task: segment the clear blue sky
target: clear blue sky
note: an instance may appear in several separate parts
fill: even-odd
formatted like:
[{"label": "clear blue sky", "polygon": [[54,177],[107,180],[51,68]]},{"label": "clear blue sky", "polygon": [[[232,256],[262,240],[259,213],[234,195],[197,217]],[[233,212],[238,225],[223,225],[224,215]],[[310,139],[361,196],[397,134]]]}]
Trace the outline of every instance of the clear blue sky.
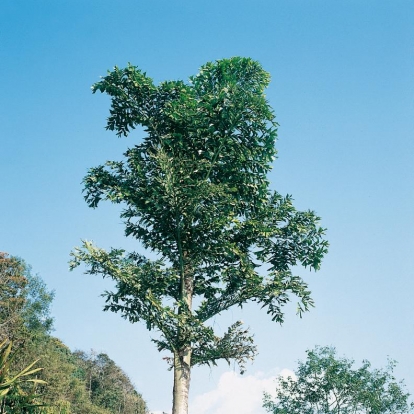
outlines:
[{"label": "clear blue sky", "polygon": [[[170,409],[172,379],[143,326],[129,324],[115,314],[103,313],[100,294],[108,284],[97,278],[82,275],[81,269],[68,273],[69,252],[82,238],[94,240],[98,246],[139,249],[138,243],[124,238],[118,207],[103,205],[97,210],[89,209],[83,200],[80,183],[88,168],[110,159],[120,159],[123,150],[139,140],[139,133],[122,140],[104,130],[109,104],[107,97],[91,94],[90,87],[108,69],[132,62],[158,81],[169,79],[186,79],[207,61],[238,55],[255,58],[273,75],[267,95],[280,123],[277,159],[271,177],[272,186],[282,193],[292,193],[299,209],[313,209],[321,216],[332,247],[319,274],[298,271],[307,278],[317,306],[301,320],[289,306],[284,326],[273,325],[265,313],[251,306],[243,310],[242,317],[255,333],[260,354],[248,372],[295,367],[297,360],[304,357],[304,350],[318,344],[336,346],[339,352],[359,361],[365,357],[378,367],[385,365],[387,354],[399,362],[397,376],[405,379],[410,391],[414,393],[414,114],[414,2],[395,0],[254,0],[150,0],[2,0],[0,6],[0,180],[0,250],[23,257],[56,293],[53,311],[57,335],[71,347],[107,352],[129,374],[153,410]],[[215,370],[195,369],[191,392],[193,396],[215,388],[218,377],[228,368],[224,365]],[[237,310],[216,322],[219,329],[240,316]]]}]

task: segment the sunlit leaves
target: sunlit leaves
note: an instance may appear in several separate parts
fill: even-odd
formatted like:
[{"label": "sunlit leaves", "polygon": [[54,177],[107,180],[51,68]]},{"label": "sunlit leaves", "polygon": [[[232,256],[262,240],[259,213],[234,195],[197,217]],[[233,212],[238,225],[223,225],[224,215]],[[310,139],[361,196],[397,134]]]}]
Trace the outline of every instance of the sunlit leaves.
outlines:
[{"label": "sunlit leaves", "polygon": [[210,327],[210,335],[203,335],[195,346],[193,352],[191,361],[192,365],[216,365],[218,360],[225,359],[229,365],[233,361],[237,362],[240,368],[241,373],[244,373],[246,361],[253,360],[257,353],[257,349],[253,342],[253,338],[249,333],[248,329],[243,329],[241,320],[230,326],[227,331],[222,337],[218,337],[213,334],[213,331]]},{"label": "sunlit leaves", "polygon": [[[115,68],[93,86],[93,91],[104,92],[112,98],[107,127],[122,137],[138,127],[144,128],[145,138],[125,152],[123,161],[111,161],[90,170],[84,180],[85,199],[90,207],[97,207],[102,199],[123,205],[121,216],[125,224],[125,234],[140,241],[144,247],[156,253],[161,260],[150,261],[136,254],[114,249],[106,252],[85,242],[83,248],[75,250],[72,265],[87,264],[87,273],[111,277],[116,283],[115,292],[105,292],[107,302],[105,309],[120,313],[132,322],[144,320],[149,329],[157,328],[163,336],[156,342],[160,350],[177,351],[191,347],[195,364],[214,363],[219,359],[234,359],[240,364],[254,356],[255,350],[250,337],[239,325],[234,325],[222,338],[216,337],[212,329],[204,325],[207,320],[233,306],[241,306],[250,301],[257,302],[266,309],[273,321],[283,322],[283,306],[295,295],[298,299],[298,313],[306,312],[313,304],[306,282],[291,273],[291,268],[298,265],[318,269],[327,249],[323,228],[318,225],[319,218],[312,212],[299,212],[293,206],[291,197],[270,191],[267,176],[276,155],[275,145],[277,126],[273,111],[263,94],[271,79],[259,63],[247,58],[236,57],[208,63],[187,83],[180,81],[167,81],[157,85],[139,69],[131,65],[123,69]],[[192,309],[192,297],[199,297],[201,304],[198,309]]]},{"label": "sunlit leaves", "polygon": [[274,400],[269,394],[265,394],[264,407],[269,413],[276,414],[401,414],[414,412],[414,405],[408,403],[409,394],[405,390],[404,384],[396,381],[393,375],[395,361],[390,361],[387,367],[383,370],[373,369],[368,361],[363,361],[361,368],[353,368],[354,361],[346,358],[337,358],[335,349],[328,347],[317,347],[313,350],[307,351],[307,358],[305,362],[300,361],[296,374],[296,378],[279,377],[276,390],[276,396]]}]

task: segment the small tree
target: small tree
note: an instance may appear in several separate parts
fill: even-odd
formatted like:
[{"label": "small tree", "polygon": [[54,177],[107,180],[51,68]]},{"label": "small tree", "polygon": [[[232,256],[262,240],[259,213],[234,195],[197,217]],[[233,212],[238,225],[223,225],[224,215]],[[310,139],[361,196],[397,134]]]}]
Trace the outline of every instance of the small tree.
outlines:
[{"label": "small tree", "polygon": [[272,398],[269,394],[265,394],[264,407],[269,413],[278,414],[389,414],[412,413],[414,406],[408,403],[409,394],[405,391],[404,386],[401,382],[396,382],[393,373],[395,362],[391,360],[385,370],[371,370],[369,361],[363,361],[361,368],[353,369],[354,360],[336,357],[336,352],[334,348],[326,347],[317,347],[311,351],[307,351],[307,362],[300,362],[296,374],[296,378],[287,378],[279,377],[276,390],[276,399]]},{"label": "small tree", "polygon": [[[90,170],[84,181],[86,202],[95,209],[102,199],[126,205],[121,216],[125,220],[126,234],[140,240],[144,247],[158,254],[160,260],[150,260],[137,253],[116,249],[105,251],[88,242],[73,252],[72,269],[81,263],[88,265],[87,273],[110,277],[117,282],[115,292],[105,292],[106,302],[105,310],[117,312],[132,322],[145,321],[148,329],[157,329],[161,334],[159,339],[153,339],[159,350],[171,351],[171,366],[174,370],[173,414],[186,414],[188,410],[188,396],[191,366],[214,363],[221,359],[238,361],[243,371],[246,360],[252,359],[257,352],[252,339],[240,321],[232,325],[221,338],[205,322],[235,305],[241,306],[250,300],[264,306],[274,321],[283,322],[282,306],[289,301],[289,292],[299,298],[298,312],[302,313],[313,304],[307,285],[301,278],[293,275],[290,268],[297,265],[318,269],[327,248],[327,242],[323,240],[324,230],[318,226],[318,217],[312,212],[297,212],[290,197],[271,192],[266,176],[275,157],[276,121],[264,94],[270,78],[258,63],[250,59],[237,57],[206,64],[189,82],[169,81],[156,86],[147,75],[131,65],[124,69],[116,68],[93,86],[93,90],[107,93],[113,100],[106,128],[126,137],[136,126],[143,126],[146,136],[142,142],[125,152],[125,161],[111,161]],[[195,297],[199,298],[197,310],[192,306]]]},{"label": "small tree", "polygon": [[[15,373],[10,373],[10,367],[13,357],[11,354],[12,345],[11,341],[5,340],[0,345],[0,414],[13,413],[13,414],[22,413],[39,413],[38,409],[45,405],[37,401],[40,396],[36,393],[35,384],[46,384],[42,379],[33,378],[33,374],[36,374],[44,368],[33,368],[39,360],[36,360],[19,372]],[[33,386],[31,392],[26,391],[20,386],[31,382]]]}]

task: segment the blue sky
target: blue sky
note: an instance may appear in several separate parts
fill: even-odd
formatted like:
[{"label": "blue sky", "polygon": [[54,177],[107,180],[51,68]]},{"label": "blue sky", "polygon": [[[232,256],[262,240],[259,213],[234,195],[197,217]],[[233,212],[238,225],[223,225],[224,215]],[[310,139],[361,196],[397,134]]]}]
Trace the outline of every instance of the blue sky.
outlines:
[{"label": "blue sky", "polygon": [[[254,1],[212,0],[117,0],[2,0],[0,7],[0,74],[2,82],[0,97],[0,250],[23,257],[56,293],[53,311],[57,335],[71,347],[107,352],[129,374],[154,411],[170,409],[172,378],[142,325],[130,325],[115,314],[103,313],[100,295],[109,283],[83,275],[81,270],[68,272],[69,251],[83,238],[95,241],[98,246],[140,249],[136,241],[124,238],[118,207],[104,204],[94,211],[83,202],[81,181],[88,169],[110,159],[120,159],[124,150],[139,140],[139,132],[123,140],[104,130],[110,100],[103,96],[90,94],[90,86],[110,69],[131,62],[146,71],[156,82],[168,79],[186,79],[207,61],[238,55],[256,58],[273,77],[267,95],[280,123],[278,146],[279,156],[270,177],[273,189],[294,195],[298,209],[313,209],[322,217],[331,246],[320,273],[297,271],[307,279],[317,306],[301,320],[289,306],[284,326],[273,325],[265,313],[252,306],[230,312],[215,322],[217,329],[225,329],[227,323],[242,317],[255,333],[260,354],[246,374],[269,376],[284,368],[293,370],[306,349],[318,344],[336,346],[339,352],[359,361],[365,357],[378,367],[384,366],[388,355],[399,361],[397,376],[405,379],[409,389],[414,394],[414,302],[411,295],[414,289],[414,5],[413,1],[351,0],[258,0]],[[228,367],[222,364],[216,369],[194,369],[191,398],[215,390]],[[218,408],[207,413],[218,414]]]}]

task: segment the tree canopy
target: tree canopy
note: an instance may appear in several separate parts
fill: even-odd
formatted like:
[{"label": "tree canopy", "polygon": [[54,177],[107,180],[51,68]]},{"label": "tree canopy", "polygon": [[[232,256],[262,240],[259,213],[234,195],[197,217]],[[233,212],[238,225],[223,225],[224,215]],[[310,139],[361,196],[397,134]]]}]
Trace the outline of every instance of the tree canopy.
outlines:
[{"label": "tree canopy", "polygon": [[13,340],[16,346],[26,335],[40,335],[50,333],[53,325],[53,319],[50,314],[50,306],[54,296],[54,292],[48,290],[45,284],[41,278],[32,274],[30,266],[21,258],[10,256],[6,253],[0,251],[0,340]]},{"label": "tree canopy", "polygon": [[277,382],[276,395],[274,399],[267,393],[264,399],[264,406],[269,413],[276,414],[398,414],[414,412],[414,405],[408,402],[409,395],[405,390],[404,383],[396,381],[393,372],[395,361],[389,361],[387,368],[380,370],[371,368],[371,364],[365,360],[360,368],[353,368],[354,361],[346,358],[341,358],[336,355],[335,347],[317,347],[313,350],[307,351],[307,358],[305,362],[299,362],[296,372],[296,378],[288,377],[289,378],[279,377]]},{"label": "tree canopy", "polygon": [[[106,128],[123,137],[140,125],[146,134],[142,142],[126,150],[124,161],[109,161],[90,170],[84,180],[85,199],[90,207],[97,207],[102,199],[122,204],[126,235],[138,239],[145,248],[156,253],[160,259],[151,260],[136,252],[126,252],[122,249],[104,250],[87,241],[73,252],[72,269],[84,262],[88,273],[112,278],[117,282],[114,292],[105,292],[107,304],[104,309],[119,313],[132,322],[143,320],[149,329],[157,329],[162,336],[154,341],[160,350],[170,350],[175,373],[175,392],[184,380],[184,400],[188,393],[190,366],[215,363],[221,359],[238,361],[243,371],[244,362],[254,357],[256,350],[251,337],[239,321],[233,324],[222,337],[217,336],[206,321],[235,305],[240,306],[252,300],[265,308],[275,322],[283,322],[283,305],[290,300],[290,294],[297,296],[299,313],[309,309],[313,302],[306,283],[290,270],[297,264],[317,270],[327,249],[323,230],[318,224],[319,218],[311,211],[300,212],[295,209],[291,198],[270,190],[267,174],[276,155],[275,145],[277,126],[273,112],[263,93],[271,78],[259,63],[247,58],[236,57],[205,64],[189,81],[167,81],[157,85],[141,70],[131,64],[123,69],[117,67],[93,86],[93,91],[107,93],[111,98],[111,109]],[[174,414],[188,412],[186,407],[173,409]],[[193,298],[199,298],[200,305],[194,310]]]}]

